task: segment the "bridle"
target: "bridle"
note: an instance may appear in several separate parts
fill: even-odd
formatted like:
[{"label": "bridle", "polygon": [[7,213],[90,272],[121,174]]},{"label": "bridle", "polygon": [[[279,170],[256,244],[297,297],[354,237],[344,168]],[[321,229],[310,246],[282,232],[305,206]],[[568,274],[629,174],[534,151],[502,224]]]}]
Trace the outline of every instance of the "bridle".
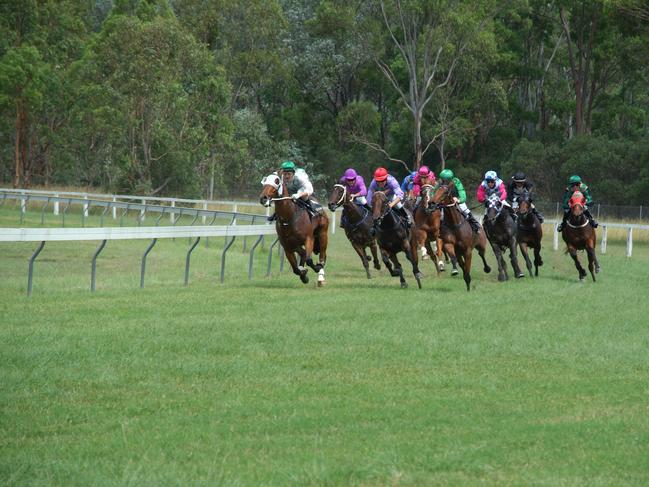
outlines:
[{"label": "bridle", "polygon": [[[278,174],[274,173],[267,176],[260,181],[263,186],[270,186],[274,188],[277,195],[281,194],[283,190],[283,183],[281,178]],[[276,201],[287,200],[293,199],[289,196],[279,196],[277,197],[267,198],[263,206],[270,207],[272,202]]]},{"label": "bridle", "polygon": [[378,217],[374,219],[377,224],[381,224],[386,215],[392,211],[392,208],[389,207],[387,196],[385,191],[376,191],[374,194],[375,198],[377,194],[382,194],[384,199],[382,206],[387,206],[386,210],[381,213]]},{"label": "bridle", "polygon": [[342,184],[336,184],[335,183],[334,188],[342,188],[342,194],[340,198],[335,204],[335,208],[337,208],[346,200],[347,192],[347,186]]}]

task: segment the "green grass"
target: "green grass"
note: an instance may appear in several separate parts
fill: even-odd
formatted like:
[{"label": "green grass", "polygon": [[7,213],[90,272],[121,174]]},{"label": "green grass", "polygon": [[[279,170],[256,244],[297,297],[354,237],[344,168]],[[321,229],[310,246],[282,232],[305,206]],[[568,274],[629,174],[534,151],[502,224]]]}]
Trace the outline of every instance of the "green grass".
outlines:
[{"label": "green grass", "polygon": [[[541,278],[502,283],[474,268],[474,289],[468,294],[461,278],[435,277],[430,262],[424,263],[424,289],[418,290],[408,271],[409,290],[401,290],[384,269],[368,282],[354,252],[339,232],[332,241],[325,289],[302,285],[287,269],[280,276],[275,258],[272,278],[264,278],[268,249],[258,253],[253,281],[247,280],[247,259],[240,242],[231,249],[224,286],[217,281],[223,239],[211,239],[209,249],[201,243],[193,254],[190,287],[182,286],[187,239],[160,241],[148,257],[146,289],[139,290],[139,262],[147,241],[109,242],[98,261],[98,292],[89,293],[90,259],[98,243],[48,243],[36,262],[33,298],[25,297],[27,261],[36,245],[0,243],[0,481],[3,485],[293,485],[647,485],[649,481],[649,347],[647,288],[649,245],[637,241],[632,259],[626,258],[623,240],[610,240],[597,283],[579,284],[571,259],[546,243]],[[2,226],[14,226],[8,209],[0,215]]]}]

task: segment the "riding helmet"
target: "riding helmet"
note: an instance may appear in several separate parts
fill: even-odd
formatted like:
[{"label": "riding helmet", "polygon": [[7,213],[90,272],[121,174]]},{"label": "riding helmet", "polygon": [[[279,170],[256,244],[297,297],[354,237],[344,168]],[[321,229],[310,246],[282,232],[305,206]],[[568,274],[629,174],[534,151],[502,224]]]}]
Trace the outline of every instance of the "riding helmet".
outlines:
[{"label": "riding helmet", "polygon": [[374,175],[374,180],[378,182],[384,181],[387,180],[388,175],[388,171],[384,167],[380,167],[375,170]]},{"label": "riding helmet", "polygon": [[525,182],[527,178],[526,177],[525,173],[521,171],[517,171],[512,178],[514,181],[515,182]]},{"label": "riding helmet", "polygon": [[445,180],[450,180],[454,178],[454,174],[452,170],[448,169],[444,169],[439,175],[440,179]]},{"label": "riding helmet", "polygon": [[281,165],[281,170],[285,172],[295,172],[296,168],[295,163],[291,161],[284,161]]},{"label": "riding helmet", "polygon": [[484,179],[487,181],[491,180],[496,181],[497,179],[497,173],[494,171],[492,170],[485,172]]},{"label": "riding helmet", "polygon": [[434,178],[434,174],[429,168],[429,167],[424,165],[425,166],[421,166],[418,171],[418,175],[421,177],[428,177],[432,175]]},{"label": "riding helmet", "polygon": [[571,177],[570,175],[569,182],[568,180],[569,185],[576,184],[581,184],[582,182],[582,180],[580,176],[576,175],[572,175]]},{"label": "riding helmet", "polygon": [[356,172],[353,168],[350,168],[345,171],[344,176],[345,179],[354,179],[357,177],[357,173]]}]

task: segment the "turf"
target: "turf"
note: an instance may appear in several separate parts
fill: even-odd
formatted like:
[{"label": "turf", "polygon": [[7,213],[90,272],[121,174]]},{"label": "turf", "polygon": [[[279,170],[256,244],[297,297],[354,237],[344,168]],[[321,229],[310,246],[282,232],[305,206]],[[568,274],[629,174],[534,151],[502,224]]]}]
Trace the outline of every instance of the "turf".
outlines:
[{"label": "turf", "polygon": [[[637,240],[632,258],[625,257],[624,242],[611,237],[597,282],[579,283],[571,259],[546,243],[541,277],[499,283],[476,267],[472,292],[466,293],[462,278],[436,277],[429,262],[424,263],[424,289],[418,291],[408,271],[409,289],[403,291],[384,269],[368,281],[350,246],[339,231],[332,240],[325,288],[304,285],[274,258],[272,277],[265,278],[268,242],[255,258],[254,279],[247,280],[247,254],[238,240],[228,256],[225,285],[218,281],[223,239],[213,239],[194,250],[189,288],[182,287],[187,239],[159,242],[149,256],[145,289],[139,289],[139,266],[147,241],[110,242],[98,260],[97,293],[89,293],[90,259],[98,243],[48,243],[36,262],[33,297],[25,297],[27,261],[36,245],[0,243],[0,480],[3,485],[503,485],[645,485],[649,484],[649,340],[647,292],[649,244]],[[11,213],[0,213],[1,225],[11,226]]]}]

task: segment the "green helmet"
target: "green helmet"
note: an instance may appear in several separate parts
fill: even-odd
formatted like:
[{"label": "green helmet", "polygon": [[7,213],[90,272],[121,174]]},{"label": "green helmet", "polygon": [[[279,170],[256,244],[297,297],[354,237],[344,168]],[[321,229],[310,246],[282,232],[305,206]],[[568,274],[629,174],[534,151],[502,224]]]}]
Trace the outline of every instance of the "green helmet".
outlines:
[{"label": "green helmet", "polygon": [[444,169],[439,175],[440,179],[445,180],[450,180],[454,178],[454,173],[449,169]]},{"label": "green helmet", "polygon": [[281,165],[281,169],[282,171],[295,172],[296,168],[295,163],[291,161],[284,161]]},{"label": "green helmet", "polygon": [[582,180],[580,176],[576,175],[572,175],[569,179],[569,185],[576,184],[581,184],[582,182]]}]

